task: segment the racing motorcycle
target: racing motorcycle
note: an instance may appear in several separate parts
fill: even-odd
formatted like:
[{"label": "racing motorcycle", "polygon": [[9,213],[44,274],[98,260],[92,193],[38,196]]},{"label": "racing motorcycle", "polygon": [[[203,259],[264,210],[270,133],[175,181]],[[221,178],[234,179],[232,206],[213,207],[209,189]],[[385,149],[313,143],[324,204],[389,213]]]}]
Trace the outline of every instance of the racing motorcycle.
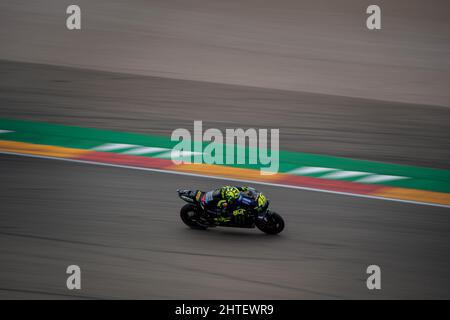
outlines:
[{"label": "racing motorcycle", "polygon": [[234,205],[235,210],[227,217],[218,216],[216,212],[208,207],[205,202],[206,192],[197,190],[177,189],[178,196],[188,203],[180,209],[180,216],[183,222],[188,226],[194,229],[205,229],[218,226],[225,227],[250,228],[257,228],[267,234],[279,234],[284,228],[284,221],[280,215],[275,212],[268,209],[269,202],[262,193],[253,188],[249,188],[245,192],[241,192],[238,199]]}]

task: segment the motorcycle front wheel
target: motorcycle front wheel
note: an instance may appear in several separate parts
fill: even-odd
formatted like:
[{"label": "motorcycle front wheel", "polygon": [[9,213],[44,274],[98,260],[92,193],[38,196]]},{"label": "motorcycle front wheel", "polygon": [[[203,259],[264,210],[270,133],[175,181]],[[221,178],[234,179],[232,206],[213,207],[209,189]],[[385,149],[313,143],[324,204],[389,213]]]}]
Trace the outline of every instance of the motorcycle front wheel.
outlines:
[{"label": "motorcycle front wheel", "polygon": [[266,217],[265,221],[256,223],[257,228],[267,234],[269,234],[273,235],[278,234],[283,231],[284,227],[284,221],[282,217],[278,214],[274,212],[270,212]]},{"label": "motorcycle front wheel", "polygon": [[197,210],[198,210],[197,206],[196,206],[192,204],[186,204],[181,208],[180,212],[180,216],[182,220],[185,224],[191,228],[196,229],[200,229],[204,230],[208,228],[206,227],[201,225],[197,222],[198,220],[198,215]]}]

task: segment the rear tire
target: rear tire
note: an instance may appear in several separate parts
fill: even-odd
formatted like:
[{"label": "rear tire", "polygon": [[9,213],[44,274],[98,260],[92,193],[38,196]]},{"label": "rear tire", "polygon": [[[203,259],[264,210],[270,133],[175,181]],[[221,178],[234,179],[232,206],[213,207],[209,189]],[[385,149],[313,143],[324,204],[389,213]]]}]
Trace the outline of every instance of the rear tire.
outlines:
[{"label": "rear tire", "polygon": [[200,229],[204,230],[208,228],[206,227],[198,224],[195,220],[196,219],[198,215],[197,210],[198,210],[196,205],[191,204],[186,204],[181,208],[180,212],[180,216],[183,222],[188,226],[193,229]]},{"label": "rear tire", "polygon": [[265,217],[267,217],[267,221],[265,222],[256,224],[257,227],[262,231],[267,234],[271,234],[272,235],[278,234],[283,231],[285,223],[284,222],[283,218],[278,214],[274,212],[272,212]]}]

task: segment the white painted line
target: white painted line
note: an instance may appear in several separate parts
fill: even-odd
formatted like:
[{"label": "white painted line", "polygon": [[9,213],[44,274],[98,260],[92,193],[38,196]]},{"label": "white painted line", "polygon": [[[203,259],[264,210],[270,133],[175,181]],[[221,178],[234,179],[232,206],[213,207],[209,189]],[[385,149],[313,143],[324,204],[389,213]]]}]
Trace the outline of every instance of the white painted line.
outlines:
[{"label": "white painted line", "polygon": [[123,149],[127,149],[135,147],[140,147],[137,145],[126,144],[114,143],[107,143],[100,146],[93,148],[92,150],[105,152],[106,151],[113,151]]},{"label": "white painted line", "polygon": [[375,175],[375,174],[370,176],[362,178],[354,182],[363,183],[376,183],[390,181],[405,179],[409,179],[409,177],[400,176],[386,175]]},{"label": "white painted line", "polygon": [[319,178],[328,179],[342,179],[355,177],[373,174],[368,172],[352,171],[348,171],[340,170],[338,171],[329,173],[319,177]]},{"label": "white painted line", "polygon": [[339,170],[335,168],[315,167],[310,167],[304,166],[306,167],[301,167],[288,172],[288,174],[301,175],[313,174],[332,171]]},{"label": "white painted line", "polygon": [[376,196],[343,192],[306,187],[287,185],[266,182],[262,182],[242,179],[231,178],[218,176],[210,176],[184,172],[159,169],[137,167],[131,166],[97,162],[84,160],[61,158],[20,153],[1,151],[0,149],[0,154],[5,154],[35,158],[57,160],[69,162],[90,164],[102,166],[115,167],[135,170],[155,172],[165,173],[211,179],[240,182],[286,188],[334,194],[344,195],[356,197],[404,203],[446,208],[450,209],[450,205],[422,202],[418,201],[406,200]]},{"label": "white painted line", "polygon": [[3,133],[11,133],[16,131],[7,130],[4,130],[0,129],[0,134]]},{"label": "white painted line", "polygon": [[132,149],[125,152],[122,154],[133,155],[138,155],[151,154],[164,151],[171,150],[166,148],[152,147],[137,147],[139,148]]},{"label": "white painted line", "polygon": [[183,151],[175,150],[171,150],[173,151],[167,152],[157,156],[159,158],[178,159],[190,157],[194,155],[199,155],[203,153],[201,152]]}]

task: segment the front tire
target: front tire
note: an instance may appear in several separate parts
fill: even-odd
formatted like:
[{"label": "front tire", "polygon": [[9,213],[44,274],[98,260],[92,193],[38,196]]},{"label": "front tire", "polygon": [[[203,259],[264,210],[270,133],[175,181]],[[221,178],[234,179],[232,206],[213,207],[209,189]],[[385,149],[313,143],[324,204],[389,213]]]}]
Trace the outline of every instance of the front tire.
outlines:
[{"label": "front tire", "polygon": [[205,226],[199,225],[197,221],[196,220],[198,219],[198,215],[197,210],[198,210],[197,206],[196,206],[192,204],[186,204],[181,208],[180,212],[180,216],[182,220],[185,224],[191,228],[196,229],[201,229],[203,230],[208,229]]},{"label": "front tire", "polygon": [[283,231],[284,227],[284,221],[282,217],[278,214],[274,212],[270,212],[266,217],[267,221],[261,222],[262,223],[257,223],[256,226],[262,231],[267,234],[269,234],[273,235],[278,234]]}]

